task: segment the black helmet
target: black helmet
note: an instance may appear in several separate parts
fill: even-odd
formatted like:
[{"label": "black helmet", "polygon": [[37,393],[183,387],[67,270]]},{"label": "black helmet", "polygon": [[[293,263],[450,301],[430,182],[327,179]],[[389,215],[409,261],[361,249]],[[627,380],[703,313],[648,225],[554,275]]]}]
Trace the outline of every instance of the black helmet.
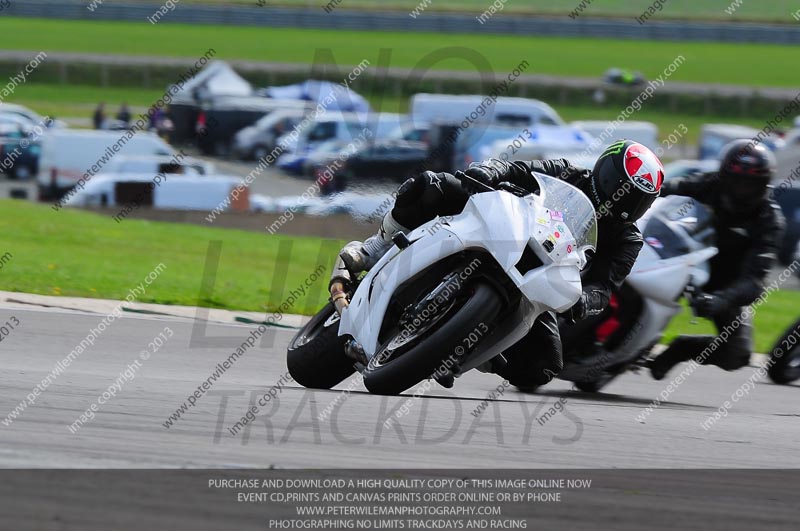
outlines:
[{"label": "black helmet", "polygon": [[608,146],[598,159],[592,172],[590,195],[598,211],[599,217],[608,214],[619,220],[633,222],[640,218],[658,197],[664,177],[664,167],[659,159],[650,149],[639,143],[629,140],[619,140]]},{"label": "black helmet", "polygon": [[766,198],[769,184],[775,172],[775,157],[769,149],[759,143],[746,139],[739,139],[731,142],[723,147],[719,173],[721,184],[721,193],[722,207],[731,212],[752,211],[764,202]]}]

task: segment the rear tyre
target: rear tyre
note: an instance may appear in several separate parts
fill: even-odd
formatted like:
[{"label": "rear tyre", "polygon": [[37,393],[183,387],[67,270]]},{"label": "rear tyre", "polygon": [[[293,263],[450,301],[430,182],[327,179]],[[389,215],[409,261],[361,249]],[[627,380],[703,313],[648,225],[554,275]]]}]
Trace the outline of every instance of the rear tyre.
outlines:
[{"label": "rear tyre", "polygon": [[344,353],[345,338],[338,336],[339,317],[332,303],[329,303],[298,331],[289,344],[287,351],[287,365],[290,374],[295,381],[306,388],[330,389],[355,372],[354,361]]},{"label": "rear tyre", "polygon": [[501,298],[493,288],[481,281],[472,286],[472,293],[462,305],[454,305],[436,324],[437,328],[431,332],[421,336],[419,343],[394,357],[386,358],[387,347],[392,341],[401,336],[401,330],[388,339],[384,345],[372,359],[363,373],[365,386],[373,394],[396,395],[408,389],[421,381],[431,377],[463,343],[464,339],[482,325],[489,326],[496,318],[502,307]]}]

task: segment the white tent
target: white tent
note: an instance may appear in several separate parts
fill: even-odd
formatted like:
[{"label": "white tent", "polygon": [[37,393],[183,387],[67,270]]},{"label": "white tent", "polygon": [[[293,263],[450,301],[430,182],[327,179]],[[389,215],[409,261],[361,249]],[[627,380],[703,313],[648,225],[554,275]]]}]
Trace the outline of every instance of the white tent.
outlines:
[{"label": "white tent", "polygon": [[184,84],[182,90],[175,94],[173,98],[173,103],[198,103],[216,96],[249,96],[253,94],[253,89],[249,82],[237,74],[229,64],[223,61],[213,61],[196,75]]}]

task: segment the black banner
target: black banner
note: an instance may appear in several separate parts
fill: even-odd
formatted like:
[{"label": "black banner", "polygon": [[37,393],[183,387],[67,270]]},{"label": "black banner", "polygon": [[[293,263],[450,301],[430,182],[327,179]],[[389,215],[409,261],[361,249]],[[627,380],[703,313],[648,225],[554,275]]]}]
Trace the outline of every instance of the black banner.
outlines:
[{"label": "black banner", "polygon": [[800,514],[796,486],[800,471],[726,470],[221,470],[0,470],[0,529],[19,530],[192,530],[379,529],[390,530],[459,529],[468,530],[531,529],[602,530],[685,529],[797,530]]}]

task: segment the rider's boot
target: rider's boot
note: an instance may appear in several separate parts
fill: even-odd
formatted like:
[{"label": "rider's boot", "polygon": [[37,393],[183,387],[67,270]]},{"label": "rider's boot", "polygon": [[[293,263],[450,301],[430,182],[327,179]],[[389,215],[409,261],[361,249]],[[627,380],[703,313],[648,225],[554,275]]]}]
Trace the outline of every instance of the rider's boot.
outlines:
[{"label": "rider's boot", "polygon": [[373,267],[377,262],[393,245],[392,239],[398,232],[406,232],[410,230],[398,223],[393,217],[390,210],[384,217],[378,233],[366,239],[363,243],[356,241],[348,243],[342,250],[339,255],[349,271],[354,276]]},{"label": "rider's boot", "polygon": [[[682,362],[690,360],[693,356],[702,352],[709,343],[707,336],[678,336],[664,352],[654,359],[649,364],[652,377],[657,380],[662,380],[672,368]],[[704,360],[700,360],[697,362],[702,364]]]}]

